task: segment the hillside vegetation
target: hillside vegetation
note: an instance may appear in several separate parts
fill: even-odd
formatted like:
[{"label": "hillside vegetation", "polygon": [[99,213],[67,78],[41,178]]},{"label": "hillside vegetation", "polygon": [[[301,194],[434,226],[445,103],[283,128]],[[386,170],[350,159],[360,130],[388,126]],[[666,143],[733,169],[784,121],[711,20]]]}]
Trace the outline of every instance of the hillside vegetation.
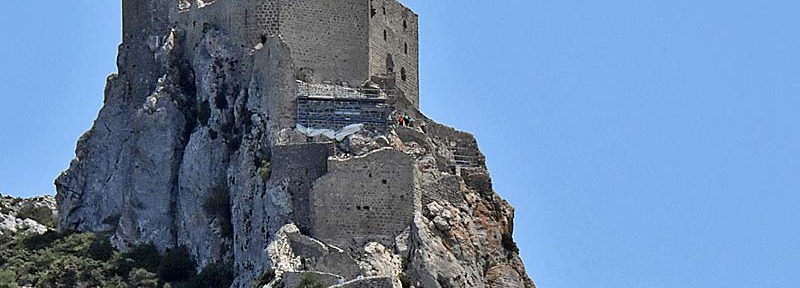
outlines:
[{"label": "hillside vegetation", "polygon": [[0,217],[6,225],[0,231],[0,288],[29,287],[65,288],[84,287],[136,288],[229,287],[233,279],[233,274],[229,264],[212,264],[196,274],[196,265],[185,248],[181,247],[170,250],[160,256],[154,245],[150,244],[136,246],[124,253],[116,250],[109,241],[107,234],[64,232],[55,231],[53,217],[52,205],[45,205],[52,202],[52,197],[47,196],[28,199],[21,199],[5,196],[0,203]]}]

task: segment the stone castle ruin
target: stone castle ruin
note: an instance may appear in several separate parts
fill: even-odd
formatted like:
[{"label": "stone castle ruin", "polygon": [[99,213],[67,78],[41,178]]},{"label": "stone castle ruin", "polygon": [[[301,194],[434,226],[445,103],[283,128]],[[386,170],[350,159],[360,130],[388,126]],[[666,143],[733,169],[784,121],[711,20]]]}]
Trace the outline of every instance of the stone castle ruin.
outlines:
[{"label": "stone castle ruin", "polygon": [[395,0],[292,1],[288,0],[226,0],[204,1],[179,0],[180,6],[168,1],[140,0],[126,0],[124,4],[124,38],[131,41],[154,42],[159,40],[142,38],[155,26],[161,29],[179,29],[186,32],[189,42],[193,42],[211,27],[226,31],[232,41],[243,45],[242,52],[264,42],[270,37],[280,36],[291,51],[291,55],[298,78],[309,84],[333,83],[345,86],[356,87],[373,78],[390,81],[400,89],[411,103],[418,107],[419,103],[418,42],[418,15]]},{"label": "stone castle ruin", "polygon": [[395,0],[123,0],[123,38],[118,59],[119,73],[109,76],[104,105],[92,129],[80,138],[71,167],[56,179],[60,229],[110,233],[112,241],[120,250],[151,242],[161,251],[186,246],[201,268],[214,263],[228,263],[237,275],[232,287],[250,287],[260,280],[263,287],[289,287],[310,276],[329,287],[531,287],[512,238],[513,209],[493,191],[484,158],[473,136],[432,121],[419,112],[418,15]]}]

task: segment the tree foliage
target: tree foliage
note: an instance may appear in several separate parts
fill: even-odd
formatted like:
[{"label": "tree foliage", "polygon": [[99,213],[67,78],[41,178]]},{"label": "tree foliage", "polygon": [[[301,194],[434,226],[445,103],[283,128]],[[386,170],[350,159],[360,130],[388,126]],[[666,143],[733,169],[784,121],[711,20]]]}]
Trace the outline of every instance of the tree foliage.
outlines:
[{"label": "tree foliage", "polygon": [[53,211],[49,208],[45,206],[39,206],[31,204],[22,206],[17,214],[17,218],[25,219],[25,218],[33,220],[39,223],[48,227],[55,227],[55,221]]},{"label": "tree foliage", "polygon": [[162,256],[152,244],[139,245],[132,247],[125,253],[116,251],[104,234],[60,232],[48,232],[41,235],[34,235],[16,238],[12,237],[0,237],[0,288],[12,288],[29,286],[58,288],[63,287],[154,288],[177,287],[229,287],[233,280],[232,266],[228,264],[210,264],[197,276],[196,267],[186,248],[180,247],[170,250]]}]

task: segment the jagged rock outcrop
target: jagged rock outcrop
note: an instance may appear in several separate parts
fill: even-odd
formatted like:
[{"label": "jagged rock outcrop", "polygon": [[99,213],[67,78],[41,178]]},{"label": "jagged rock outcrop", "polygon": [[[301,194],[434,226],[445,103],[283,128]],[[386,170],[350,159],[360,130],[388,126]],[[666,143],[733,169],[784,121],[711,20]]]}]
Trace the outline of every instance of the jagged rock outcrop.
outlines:
[{"label": "jagged rock outcrop", "polygon": [[44,196],[29,198],[17,198],[0,195],[0,236],[9,236],[33,234],[41,234],[54,228],[54,220],[56,216],[56,205],[54,197],[50,196]]},{"label": "jagged rock outcrop", "polygon": [[[373,39],[371,34],[364,43],[333,34],[291,17],[308,17],[296,9],[318,11],[330,2],[309,0],[285,7],[278,1],[233,0],[204,1],[124,0],[124,40],[119,49],[118,73],[108,78],[104,104],[93,127],[78,141],[75,159],[56,181],[59,229],[109,232],[116,247],[124,250],[136,244],[152,243],[162,252],[178,246],[186,247],[201,269],[211,264],[232,265],[237,277],[232,287],[293,285],[307,280],[333,287],[535,287],[525,271],[513,240],[513,209],[495,193],[475,137],[431,121],[417,110],[416,86],[409,83],[406,67],[395,73],[393,58],[373,60]],[[371,113],[369,127],[337,139],[295,128],[300,115],[298,86],[330,93],[348,92],[345,116]],[[368,1],[352,1],[354,15],[321,19],[335,24],[344,19],[343,27],[373,34],[385,27],[372,23]],[[386,0],[406,18],[392,23],[400,34],[416,16],[394,1]],[[377,64],[387,65],[385,73],[373,73]],[[283,13],[263,15],[251,11],[279,11]],[[329,8],[336,13],[350,13],[348,9]],[[355,116],[330,121],[357,121]],[[355,77],[366,84],[352,84]]]}]

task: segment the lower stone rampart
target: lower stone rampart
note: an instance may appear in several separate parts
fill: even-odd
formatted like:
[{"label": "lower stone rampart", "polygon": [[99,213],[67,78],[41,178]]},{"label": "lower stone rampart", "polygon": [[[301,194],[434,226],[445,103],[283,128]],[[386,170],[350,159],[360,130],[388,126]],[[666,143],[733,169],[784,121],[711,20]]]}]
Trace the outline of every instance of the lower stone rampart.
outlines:
[{"label": "lower stone rampart", "polygon": [[363,156],[345,160],[330,160],[328,164],[329,172],[314,183],[311,194],[312,236],[334,245],[347,246],[354,240],[358,243],[365,241],[376,241],[391,245],[395,236],[404,230],[413,221],[414,205],[414,164],[412,159],[401,151],[390,149],[382,149]]},{"label": "lower stone rampart", "polygon": [[[277,177],[287,182],[287,189],[292,198],[293,214],[294,220],[302,232],[307,233],[311,227],[310,194],[312,183],[326,173],[328,169],[327,161],[331,145],[330,143],[304,143],[302,144],[278,145],[273,148],[272,162],[270,166],[275,168],[273,177]],[[267,164],[258,163],[263,166]],[[262,169],[269,169],[266,166]]]}]

